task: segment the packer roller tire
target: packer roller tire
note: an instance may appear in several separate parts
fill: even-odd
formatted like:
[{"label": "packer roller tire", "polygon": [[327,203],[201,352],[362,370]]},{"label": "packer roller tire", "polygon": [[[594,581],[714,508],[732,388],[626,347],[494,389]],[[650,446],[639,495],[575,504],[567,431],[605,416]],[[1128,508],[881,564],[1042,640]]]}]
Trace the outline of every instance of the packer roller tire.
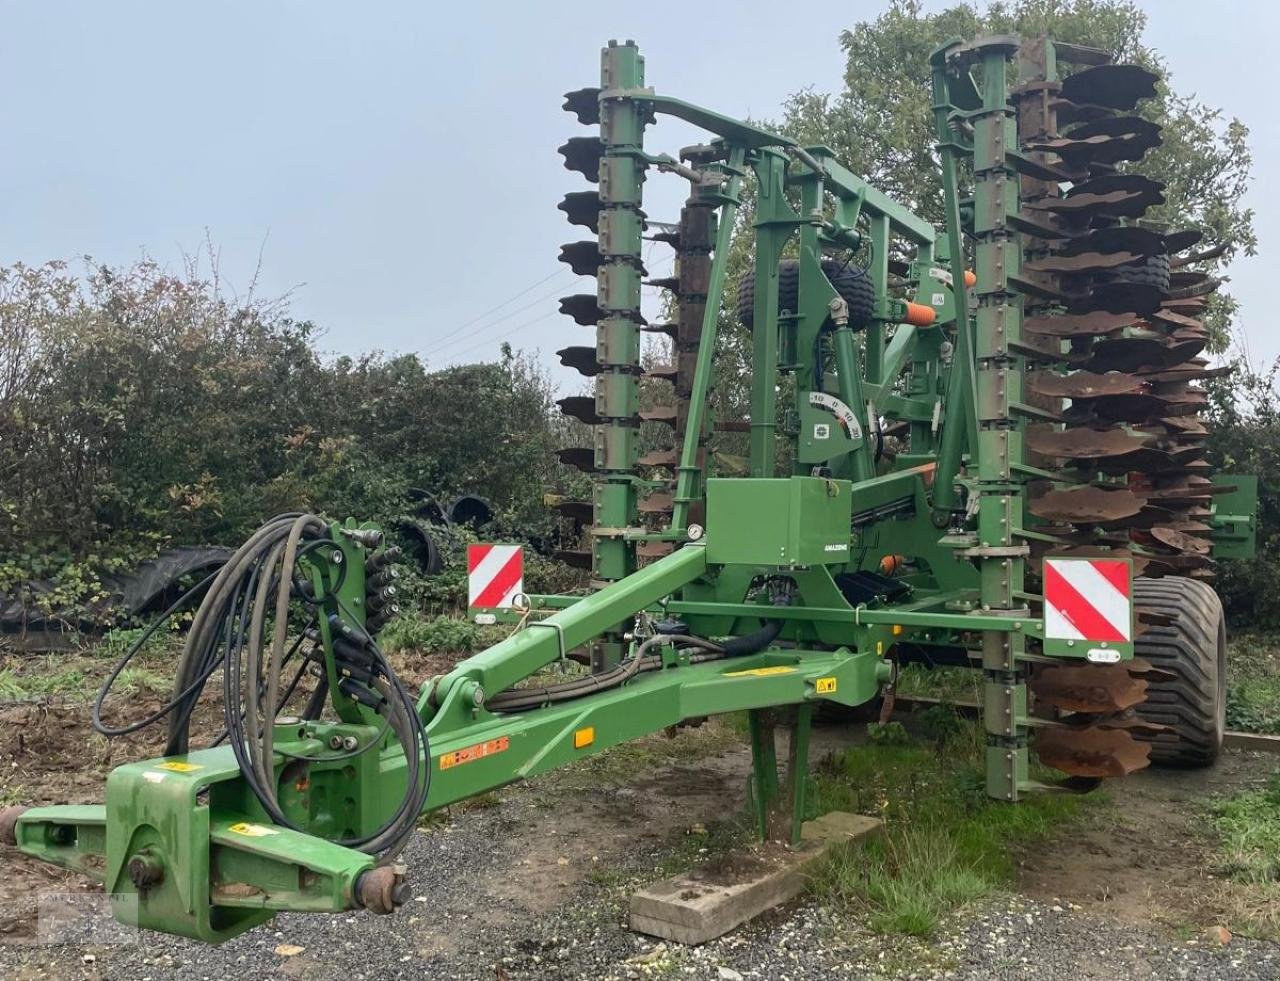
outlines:
[{"label": "packer roller tire", "polygon": [[1098,277],[1100,282],[1125,283],[1152,287],[1163,292],[1168,292],[1170,288],[1171,266],[1170,256],[1166,253],[1147,256],[1136,262],[1121,266]]},{"label": "packer roller tire", "polygon": [[1170,680],[1149,679],[1146,701],[1135,708],[1142,720],[1170,727],[1165,731],[1138,736],[1151,744],[1151,764],[1172,767],[1205,767],[1214,763],[1221,749],[1226,725],[1226,635],[1223,608],[1217,593],[1204,582],[1181,577],[1168,576],[1157,579],[1139,578],[1134,580],[1134,602],[1137,609],[1157,612],[1170,619],[1168,625],[1148,625],[1135,642],[1135,656],[1147,659],[1153,666],[1174,675]]},{"label": "packer roller tire", "polygon": [[[875,312],[875,289],[869,274],[860,267],[830,258],[823,258],[821,262],[822,270],[838,293],[849,304],[849,325],[855,329],[868,326]],[[782,259],[779,264],[778,290],[779,310],[795,311],[799,293],[799,261],[794,259]],[[739,321],[747,328],[753,328],[755,299],[754,295],[755,281],[754,273],[748,272],[738,282],[737,309]]]}]

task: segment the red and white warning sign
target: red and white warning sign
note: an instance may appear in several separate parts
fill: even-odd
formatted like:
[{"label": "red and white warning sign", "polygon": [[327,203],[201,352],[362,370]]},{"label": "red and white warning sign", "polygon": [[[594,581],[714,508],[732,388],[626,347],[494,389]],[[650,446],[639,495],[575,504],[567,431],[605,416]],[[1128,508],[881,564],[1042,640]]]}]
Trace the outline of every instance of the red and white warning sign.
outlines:
[{"label": "red and white warning sign", "polygon": [[523,596],[523,564],[521,547],[513,545],[477,544],[468,546],[468,603],[470,607],[489,608],[514,608],[517,604],[517,597]]},{"label": "red and white warning sign", "polygon": [[1103,642],[1124,642],[1132,639],[1133,606],[1129,563],[1122,559],[1085,559],[1047,558],[1043,561],[1045,638]]}]

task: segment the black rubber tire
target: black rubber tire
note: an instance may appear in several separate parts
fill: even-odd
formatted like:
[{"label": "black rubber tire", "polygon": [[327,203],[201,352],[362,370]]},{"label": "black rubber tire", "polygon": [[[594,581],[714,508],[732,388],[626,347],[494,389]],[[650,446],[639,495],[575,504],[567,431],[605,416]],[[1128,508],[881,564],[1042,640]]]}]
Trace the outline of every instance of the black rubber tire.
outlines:
[{"label": "black rubber tire", "polygon": [[[823,258],[821,263],[823,271],[839,294],[848,303],[851,328],[860,329],[868,325],[875,312],[875,289],[869,274],[860,267],[830,258]],[[798,302],[799,284],[799,261],[794,259],[784,259],[779,264],[779,310],[794,311]],[[747,273],[738,282],[737,311],[740,322],[748,328],[753,327],[755,273]]]},{"label": "black rubber tire", "polygon": [[1156,611],[1173,619],[1168,626],[1149,625],[1135,643],[1135,655],[1176,676],[1170,681],[1149,680],[1147,700],[1135,709],[1144,721],[1170,726],[1170,730],[1139,738],[1150,743],[1152,765],[1179,767],[1202,767],[1212,765],[1220,753],[1226,726],[1226,635],[1223,608],[1217,593],[1206,583],[1182,577],[1165,577],[1157,579],[1139,578],[1134,583],[1135,608]]},{"label": "black rubber tire", "polygon": [[1163,292],[1169,292],[1171,269],[1169,254],[1148,255],[1137,262],[1116,268],[1106,277],[1106,281],[1151,286]]}]

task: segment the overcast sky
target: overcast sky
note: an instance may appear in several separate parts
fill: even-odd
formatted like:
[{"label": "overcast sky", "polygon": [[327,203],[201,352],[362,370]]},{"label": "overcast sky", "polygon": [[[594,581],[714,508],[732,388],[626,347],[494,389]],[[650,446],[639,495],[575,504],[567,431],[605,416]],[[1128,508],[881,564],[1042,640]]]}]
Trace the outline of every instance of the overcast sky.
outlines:
[{"label": "overcast sky", "polygon": [[[424,0],[356,4],[309,0],[223,0],[216,2],[0,0],[0,108],[4,197],[0,261],[36,263],[88,254],[107,263],[128,263],[146,254],[175,267],[209,238],[220,253],[223,280],[243,290],[261,261],[260,294],[292,293],[292,312],[323,327],[322,347],[333,352],[417,352],[433,365],[493,357],[503,339],[540,353],[567,387],[579,379],[554,362],[557,347],[590,342],[592,332],[557,314],[556,297],[582,289],[557,258],[559,244],[584,237],[555,207],[565,192],[586,188],[555,151],[566,137],[588,133],[559,108],[563,91],[598,83],[598,48],[610,37],[637,39],[645,55],[649,85],[733,115],[775,116],[786,95],[802,87],[838,90],[844,65],[837,34],[884,8],[880,0],[848,0],[791,7],[755,0],[615,3],[487,2],[448,5]],[[1280,336],[1266,311],[1280,229],[1280,131],[1265,83],[1280,15],[1262,0],[1143,0],[1150,17],[1147,41],[1166,56],[1176,87],[1241,118],[1251,128],[1256,172],[1248,204],[1256,210],[1262,256],[1237,262],[1230,273],[1254,360],[1280,355]],[[648,182],[646,209],[655,219],[673,218],[687,184],[666,176]],[[674,151],[696,137],[681,124],[666,120],[652,131],[651,148]],[[658,246],[649,263],[661,275],[668,251]]]}]

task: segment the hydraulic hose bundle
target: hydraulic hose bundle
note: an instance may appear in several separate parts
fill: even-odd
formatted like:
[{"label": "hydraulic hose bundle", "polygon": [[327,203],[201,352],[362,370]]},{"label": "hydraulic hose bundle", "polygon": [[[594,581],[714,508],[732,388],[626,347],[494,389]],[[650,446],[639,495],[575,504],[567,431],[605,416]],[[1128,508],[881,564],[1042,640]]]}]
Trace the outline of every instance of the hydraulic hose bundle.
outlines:
[{"label": "hydraulic hose bundle", "polygon": [[[719,643],[704,638],[682,633],[658,633],[644,640],[631,655],[607,671],[551,686],[508,689],[487,700],[486,707],[493,713],[527,711],[546,705],[564,702],[619,687],[641,673],[662,668],[661,656],[648,654],[649,650],[658,646],[675,645],[686,651],[694,650],[703,652],[690,657],[691,663],[746,656],[761,651],[777,638],[783,626],[783,619],[766,619],[761,626],[751,633]],[[775,589],[772,599],[775,606],[785,606],[791,603],[790,589]]]},{"label": "hydraulic hose bundle", "polygon": [[[92,709],[94,727],[108,737],[133,732],[168,715],[167,756],[188,752],[191,716],[209,678],[221,666],[225,731],[217,741],[228,739],[245,780],[268,815],[280,826],[296,828],[280,808],[277,792],[276,757],[328,762],[377,750],[389,730],[400,743],[406,759],[406,792],[394,813],[375,832],[337,842],[391,860],[405,845],[427,797],[430,770],[427,737],[411,697],[370,635],[343,606],[333,590],[318,600],[312,582],[300,574],[299,562],[317,552],[333,551],[339,584],[346,573],[338,545],[330,537],[328,524],[315,515],[294,513],[273,518],[256,531],[216,574],[194,587],[157,620],[112,670]],[[287,684],[282,680],[305,639],[319,636],[314,626],[323,615],[348,668],[340,683],[343,693],[374,711],[384,722],[377,736],[343,756],[298,757],[275,747],[274,722],[297,688],[310,662],[304,656]],[[159,625],[203,593],[203,599],[194,616],[178,666],[172,699],[152,716],[119,728],[110,728],[101,721],[101,708],[116,678]],[[330,693],[324,676],[301,712],[304,719],[318,719]],[[290,616],[298,602],[309,610],[308,623],[290,644]],[[346,616],[321,608],[331,598]]]}]

